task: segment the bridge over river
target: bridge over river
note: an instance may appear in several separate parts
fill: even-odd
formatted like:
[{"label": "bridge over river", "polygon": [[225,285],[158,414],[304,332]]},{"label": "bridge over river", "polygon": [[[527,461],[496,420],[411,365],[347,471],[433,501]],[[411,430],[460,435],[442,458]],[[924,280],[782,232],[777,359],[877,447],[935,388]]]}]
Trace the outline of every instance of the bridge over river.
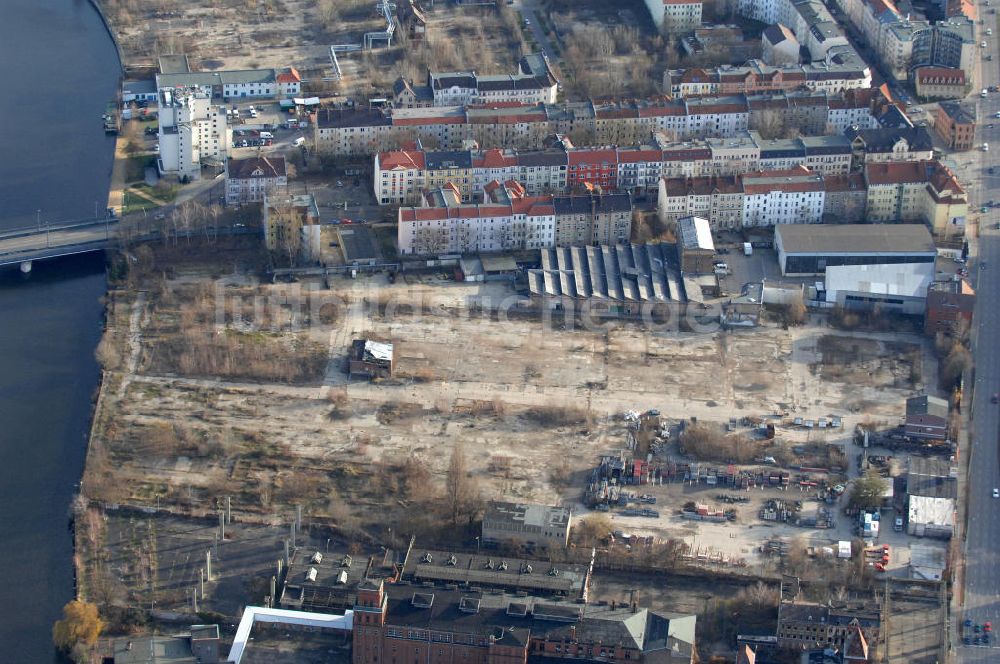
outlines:
[{"label": "bridge over river", "polygon": [[116,218],[88,219],[15,229],[0,232],[0,266],[18,264],[24,272],[30,271],[33,261],[104,250],[116,239],[120,221]]}]

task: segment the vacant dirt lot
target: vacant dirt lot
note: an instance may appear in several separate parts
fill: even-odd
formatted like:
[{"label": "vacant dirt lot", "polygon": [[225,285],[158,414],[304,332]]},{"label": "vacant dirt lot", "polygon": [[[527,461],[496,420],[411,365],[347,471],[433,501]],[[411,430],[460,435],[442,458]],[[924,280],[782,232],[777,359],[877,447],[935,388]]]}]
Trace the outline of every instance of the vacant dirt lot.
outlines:
[{"label": "vacant dirt lot", "polygon": [[138,3],[133,0],[106,0],[102,2],[116,32],[130,70],[152,73],[159,55],[182,52],[188,55],[193,69],[202,71],[295,66],[302,74],[306,91],[312,94],[339,94],[365,99],[390,93],[392,82],[399,76],[416,79],[418,84],[425,79],[427,66],[439,71],[474,70],[480,73],[510,73],[516,70],[517,60],[525,50],[517,13],[505,5],[498,11],[474,7],[458,9],[449,2],[427,9],[428,30],[423,40],[410,40],[404,27],[398,28],[389,48],[380,40],[372,51],[341,53],[339,59],[344,78],[336,82],[329,52],[330,45],[361,45],[366,33],[383,31],[387,23],[375,10],[376,0],[239,0],[179,2],[172,0]]},{"label": "vacant dirt lot", "polygon": [[[898,368],[897,347],[870,334],[856,336],[815,327],[704,334],[651,333],[634,324],[615,323],[603,330],[551,329],[527,315],[500,322],[466,306],[477,298],[511,296],[502,284],[388,283],[384,279],[334,281],[327,290],[307,284],[265,285],[238,279],[223,286],[180,275],[139,299],[125,293],[114,307],[108,343],[128,341],[129,355],[109,377],[97,436],[88,461],[88,495],[109,502],[166,506],[193,515],[213,512],[221,496],[232,495],[234,511],[272,522],[300,503],[310,518],[335,522],[341,529],[377,531],[378,526],[418,528],[412,509],[442,490],[452,446],[463,444],[470,473],[485,497],[577,504],[585,475],[600,453],[626,446],[623,411],[657,408],[667,418],[722,423],[733,417],[780,413],[806,418],[843,416],[842,431],[780,430],[782,445],[829,442],[844,444],[856,421],[895,421],[906,395],[937,378],[925,369],[917,383],[909,368]],[[735,557],[747,556],[764,536],[732,540],[729,526],[692,528],[672,515],[690,497],[682,485],[663,486],[658,520],[615,516],[622,527],[687,542]],[[347,381],[343,360],[354,338],[382,339],[396,344],[396,375],[380,382]],[[854,370],[846,381],[822,365],[823,348],[853,348],[857,342],[867,349],[861,361],[875,376],[868,382]],[[289,350],[322,346],[324,354],[295,354],[295,370],[283,370]],[[876,377],[901,370],[908,379],[901,388]],[[177,336],[182,320],[196,321],[201,334]],[[751,510],[735,530],[754,522]],[[227,363],[211,355],[229,353]]]}]

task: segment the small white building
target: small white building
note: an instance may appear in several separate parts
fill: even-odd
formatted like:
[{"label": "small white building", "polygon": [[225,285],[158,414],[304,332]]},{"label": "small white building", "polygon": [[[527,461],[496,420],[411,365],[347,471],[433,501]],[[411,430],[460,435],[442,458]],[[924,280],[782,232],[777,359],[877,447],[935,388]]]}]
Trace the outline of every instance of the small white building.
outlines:
[{"label": "small white building", "polygon": [[536,546],[547,548],[561,548],[567,545],[571,526],[572,513],[569,508],[543,505],[492,501],[487,505],[482,523],[482,543],[490,545],[502,544]]},{"label": "small white building", "polygon": [[923,537],[936,537],[948,539],[952,537],[954,530],[956,514],[955,499],[918,496],[911,495],[908,500],[908,523],[907,530],[908,534]]},{"label": "small white building", "polygon": [[764,63],[774,66],[786,65],[799,63],[800,45],[793,32],[786,26],[779,23],[766,27],[762,35],[762,51],[761,58]]}]

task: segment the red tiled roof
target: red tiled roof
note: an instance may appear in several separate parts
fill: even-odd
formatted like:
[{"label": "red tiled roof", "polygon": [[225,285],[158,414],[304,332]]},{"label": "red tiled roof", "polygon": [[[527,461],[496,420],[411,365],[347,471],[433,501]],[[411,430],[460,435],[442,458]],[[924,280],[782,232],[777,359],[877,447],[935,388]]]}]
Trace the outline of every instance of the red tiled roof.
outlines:
[{"label": "red tiled roof", "polygon": [[512,155],[504,154],[503,150],[494,148],[485,151],[481,157],[473,160],[473,166],[480,168],[497,168],[517,165],[517,159],[516,155]]},{"label": "red tiled roof", "polygon": [[288,83],[301,82],[301,78],[298,71],[294,67],[290,67],[285,71],[283,71],[277,75],[276,80],[280,83]]},{"label": "red tiled roof", "polygon": [[379,164],[380,170],[409,169],[423,170],[425,166],[424,152],[420,151],[394,151],[394,152],[379,153]]},{"label": "red tiled roof", "polygon": [[928,181],[928,170],[933,162],[921,161],[911,161],[908,162],[870,163],[865,166],[866,179],[869,185],[883,185],[921,182]]}]

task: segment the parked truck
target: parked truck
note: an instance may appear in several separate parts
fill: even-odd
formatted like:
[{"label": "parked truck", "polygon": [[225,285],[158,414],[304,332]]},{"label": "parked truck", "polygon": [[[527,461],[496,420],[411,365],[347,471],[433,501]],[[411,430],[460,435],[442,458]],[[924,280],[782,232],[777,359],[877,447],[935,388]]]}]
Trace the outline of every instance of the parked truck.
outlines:
[{"label": "parked truck", "polygon": [[753,252],[753,248],[751,242],[744,242],[743,244],[744,256],[752,256]]}]

